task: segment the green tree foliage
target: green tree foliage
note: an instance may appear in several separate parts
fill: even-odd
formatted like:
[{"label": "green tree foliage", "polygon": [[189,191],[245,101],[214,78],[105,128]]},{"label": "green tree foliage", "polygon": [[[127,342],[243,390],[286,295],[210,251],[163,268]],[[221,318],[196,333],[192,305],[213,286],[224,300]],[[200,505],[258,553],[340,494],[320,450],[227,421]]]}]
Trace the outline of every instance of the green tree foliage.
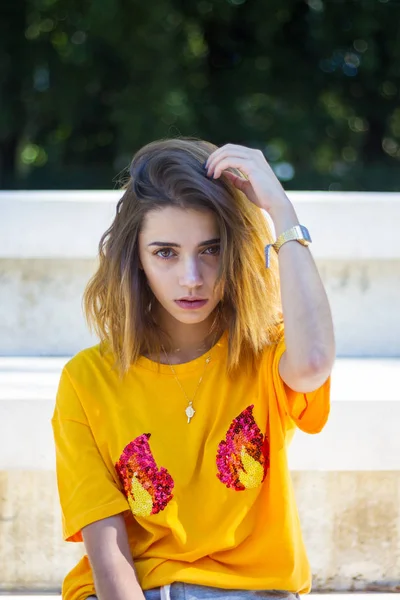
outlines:
[{"label": "green tree foliage", "polygon": [[184,135],[203,137],[219,145],[230,142],[261,148],[288,189],[399,190],[400,142],[400,0],[151,0],[6,0],[0,22],[0,186],[6,188],[111,188],[135,151],[142,145],[156,138]]}]

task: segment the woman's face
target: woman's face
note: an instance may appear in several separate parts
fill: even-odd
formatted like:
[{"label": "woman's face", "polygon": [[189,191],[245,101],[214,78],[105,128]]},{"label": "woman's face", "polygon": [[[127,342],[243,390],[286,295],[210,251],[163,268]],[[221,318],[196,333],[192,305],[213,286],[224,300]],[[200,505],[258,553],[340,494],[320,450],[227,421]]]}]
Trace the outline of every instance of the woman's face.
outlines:
[{"label": "woman's face", "polygon": [[215,216],[210,210],[197,210],[169,207],[151,211],[146,215],[139,237],[139,257],[150,287],[161,306],[173,317],[182,323],[193,324],[202,322],[210,315],[217,305],[221,297],[214,289],[219,267],[220,255],[220,236]]}]

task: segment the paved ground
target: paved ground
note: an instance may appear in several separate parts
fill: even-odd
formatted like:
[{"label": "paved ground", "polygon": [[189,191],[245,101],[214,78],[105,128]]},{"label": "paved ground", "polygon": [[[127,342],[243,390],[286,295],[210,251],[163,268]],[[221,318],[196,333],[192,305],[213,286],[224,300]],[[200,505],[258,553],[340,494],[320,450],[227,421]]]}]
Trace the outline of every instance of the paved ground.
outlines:
[{"label": "paved ground", "polygon": [[[312,600],[400,600],[400,593],[369,593],[355,592],[353,593],[339,593],[319,594],[317,593],[311,594]],[[61,596],[49,594],[45,595],[35,594],[26,595],[16,594],[17,595],[9,594],[4,595],[0,591],[0,596],[2,600],[61,600]]]}]

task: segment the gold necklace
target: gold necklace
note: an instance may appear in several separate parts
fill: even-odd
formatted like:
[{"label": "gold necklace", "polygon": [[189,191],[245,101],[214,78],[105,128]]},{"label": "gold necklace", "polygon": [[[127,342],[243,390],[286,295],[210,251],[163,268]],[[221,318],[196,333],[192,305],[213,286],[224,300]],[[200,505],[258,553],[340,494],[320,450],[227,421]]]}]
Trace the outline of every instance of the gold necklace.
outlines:
[{"label": "gold necklace", "polygon": [[203,372],[199,380],[195,391],[192,399],[189,398],[178,377],[175,370],[169,360],[166,352],[163,346],[161,346],[166,358],[168,364],[174,376],[176,381],[180,387],[185,397],[188,404],[185,410],[185,413],[187,417],[187,423],[189,424],[194,415],[196,411],[193,407],[193,403],[197,394],[197,392],[204,377],[206,368],[211,360],[211,355],[206,356]]}]

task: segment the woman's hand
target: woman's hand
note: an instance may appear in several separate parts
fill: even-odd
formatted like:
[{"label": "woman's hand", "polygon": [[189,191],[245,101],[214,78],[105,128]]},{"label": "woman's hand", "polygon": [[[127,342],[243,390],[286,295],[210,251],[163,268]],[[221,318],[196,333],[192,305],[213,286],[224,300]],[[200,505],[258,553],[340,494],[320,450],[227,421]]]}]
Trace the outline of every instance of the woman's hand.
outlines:
[{"label": "woman's hand", "polygon": [[[214,151],[209,157],[205,166],[208,176],[216,179],[220,177],[222,173],[232,182],[234,186],[245,194],[251,202],[270,213],[287,208],[290,202],[282,186],[261,151],[234,144],[227,144]],[[238,176],[226,170],[230,168],[238,169],[245,177]]]}]

